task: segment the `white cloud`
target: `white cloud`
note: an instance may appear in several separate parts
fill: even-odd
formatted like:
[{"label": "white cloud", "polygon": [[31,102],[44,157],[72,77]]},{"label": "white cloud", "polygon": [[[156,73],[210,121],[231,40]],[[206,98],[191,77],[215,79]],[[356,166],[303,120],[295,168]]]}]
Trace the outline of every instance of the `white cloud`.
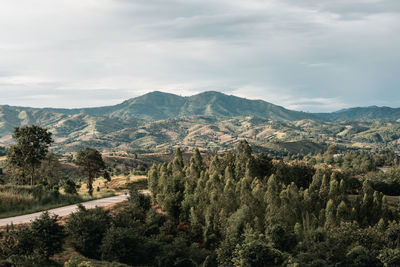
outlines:
[{"label": "white cloud", "polygon": [[[80,105],[87,106],[112,104],[125,98],[132,97],[154,90],[161,90],[184,95],[188,95],[206,90],[217,90],[269,101],[291,108],[306,110],[334,110],[346,106],[381,104],[400,107],[399,81],[396,73],[400,66],[400,3],[396,0],[323,0],[223,0],[219,1],[201,0],[153,0],[139,1],[117,0],[84,0],[78,1],[56,0],[3,0],[0,14],[0,104],[68,107]],[[91,98],[83,100],[77,99],[90,94]],[[292,102],[301,99],[309,104]],[[35,96],[36,101],[28,100]]]}]

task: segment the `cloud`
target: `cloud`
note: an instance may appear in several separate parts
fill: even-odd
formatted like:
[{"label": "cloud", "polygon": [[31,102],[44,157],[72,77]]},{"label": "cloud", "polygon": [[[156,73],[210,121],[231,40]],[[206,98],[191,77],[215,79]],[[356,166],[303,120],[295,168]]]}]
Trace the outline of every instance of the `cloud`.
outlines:
[{"label": "cloud", "polygon": [[326,0],[245,0],[155,0],[139,1],[117,0],[86,0],[78,1],[56,0],[3,0],[0,16],[0,104],[67,107],[105,105],[154,90],[158,90],[187,95],[207,90],[216,90],[248,97],[262,99],[287,107],[303,110],[318,111],[334,110],[350,106],[382,105],[400,106],[400,83],[396,73],[400,66],[400,3],[396,0]]}]

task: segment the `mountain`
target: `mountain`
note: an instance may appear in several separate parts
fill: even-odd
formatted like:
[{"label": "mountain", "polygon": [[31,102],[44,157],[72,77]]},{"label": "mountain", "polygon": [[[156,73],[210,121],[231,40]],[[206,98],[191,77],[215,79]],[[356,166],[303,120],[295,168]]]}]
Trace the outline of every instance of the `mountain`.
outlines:
[{"label": "mountain", "polygon": [[315,118],[314,115],[302,112],[288,110],[282,107],[260,100],[250,100],[230,95],[223,94],[218,92],[206,92],[186,98],[186,102],[180,111],[179,116],[186,115],[186,116],[195,115],[220,116],[227,117],[248,116],[252,116],[274,120],[288,120],[290,121],[309,118]]},{"label": "mountain", "polygon": [[15,107],[5,105],[0,107],[0,146],[6,146],[12,142],[12,133],[15,126],[36,124],[49,129],[54,134],[55,142],[53,149],[64,152],[73,152],[85,146],[95,147],[104,151],[123,150],[139,150],[168,151],[173,145],[188,148],[199,147],[204,149],[219,150],[229,149],[241,139],[245,138],[255,146],[258,150],[300,152],[306,153],[320,151],[326,144],[334,143],[351,148],[400,148],[400,109],[381,107],[352,108],[330,113],[309,113],[294,111],[260,100],[250,100],[217,92],[207,92],[187,97],[159,92],[152,92],[123,102],[117,105],[93,108],[71,109]]},{"label": "mountain", "polygon": [[369,107],[359,107],[346,109],[331,113],[320,114],[316,114],[319,118],[323,120],[340,121],[363,121],[380,119],[396,121],[396,120],[400,119],[400,108],[381,107],[375,106],[371,106]]},{"label": "mountain", "polygon": [[328,121],[362,121],[380,119],[396,121],[400,118],[400,108],[380,107],[375,106],[365,107],[360,107],[345,109],[330,113],[311,113],[289,110],[262,100],[251,100],[221,93],[220,92],[210,91],[187,97],[156,91],[134,98],[130,99],[116,105],[92,108],[69,109],[46,108],[42,109],[21,107],[0,106],[1,109],[8,109],[9,112],[19,110],[39,114],[56,114],[69,115],[84,114],[96,116],[103,116],[122,119],[132,118],[149,121],[198,115],[224,117],[251,116],[274,120],[294,121],[299,120],[308,119]]},{"label": "mountain", "polygon": [[139,119],[143,119],[148,121],[197,115],[224,117],[252,116],[274,120],[278,120],[293,121],[305,119],[336,121],[362,121],[379,119],[390,120],[394,121],[400,119],[400,108],[380,107],[375,106],[365,107],[360,107],[345,109],[330,113],[309,113],[290,110],[280,106],[261,100],[251,100],[221,93],[220,92],[210,91],[187,97],[156,91],[134,98],[130,99],[118,105],[94,108],[76,109],[45,109],[48,111],[56,112],[68,115],[82,113],[90,115],[124,118],[134,117]]},{"label": "mountain", "polygon": [[308,113],[289,110],[279,106],[260,100],[249,100],[247,99],[212,91],[202,93],[188,97],[182,97],[177,95],[155,91],[135,98],[130,99],[118,105],[94,108],[74,109],[43,109],[46,111],[59,113],[67,115],[72,115],[82,113],[90,115],[124,118],[133,117],[150,121],[197,115],[232,117],[241,116],[254,116],[276,120],[288,120],[290,121],[311,118],[317,119],[315,115]]}]

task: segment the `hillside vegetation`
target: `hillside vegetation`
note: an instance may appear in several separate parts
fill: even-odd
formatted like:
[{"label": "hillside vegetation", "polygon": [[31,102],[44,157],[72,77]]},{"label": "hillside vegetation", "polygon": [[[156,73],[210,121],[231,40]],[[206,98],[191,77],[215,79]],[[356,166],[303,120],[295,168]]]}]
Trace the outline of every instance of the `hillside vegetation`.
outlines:
[{"label": "hillside vegetation", "polygon": [[135,188],[131,188],[129,201],[109,209],[85,209],[82,205],[77,212],[57,223],[58,218],[45,213],[29,225],[23,226],[0,232],[0,265],[11,266],[207,266],[291,266],[400,266],[400,233],[398,197],[400,193],[399,156],[392,152],[376,153],[356,151],[345,152],[332,145],[322,154],[282,160],[264,154],[254,153],[246,141],[242,139],[234,152],[216,155],[202,154],[196,149],[189,160],[178,147],[170,163],[153,164],[148,173],[148,194],[140,194]]},{"label": "hillside vegetation", "polygon": [[296,153],[318,152],[325,148],[325,144],[337,144],[350,148],[386,148],[399,149],[399,127],[400,109],[373,107],[348,109],[333,113],[317,114],[293,111],[259,100],[250,100],[215,92],[207,92],[188,97],[184,97],[158,92],[153,92],[124,102],[114,106],[80,109],[40,109],[20,107],[0,106],[0,145],[6,146],[12,142],[11,135],[14,127],[34,124],[49,129],[53,134],[55,142],[53,147],[56,151],[65,152],[77,151],[84,146],[94,147],[108,152],[126,150],[147,150],[155,152],[165,152],[177,146],[187,149],[198,147],[204,150],[229,150],[242,138],[246,138],[257,150]]}]

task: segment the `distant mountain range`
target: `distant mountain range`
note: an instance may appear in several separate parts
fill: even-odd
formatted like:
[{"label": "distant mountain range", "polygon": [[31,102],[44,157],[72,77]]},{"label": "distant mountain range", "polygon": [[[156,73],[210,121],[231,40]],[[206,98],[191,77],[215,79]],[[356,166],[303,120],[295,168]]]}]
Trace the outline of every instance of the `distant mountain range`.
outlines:
[{"label": "distant mountain range", "polygon": [[350,108],[330,113],[309,113],[290,110],[280,106],[261,100],[251,100],[221,93],[213,91],[209,91],[188,97],[184,97],[173,94],[155,91],[123,102],[117,105],[91,108],[71,109],[43,108],[44,109],[6,106],[0,106],[1,109],[18,110],[39,113],[47,112],[67,115],[84,114],[98,116],[105,116],[115,118],[132,118],[141,119],[149,121],[198,115],[230,117],[245,116],[253,116],[273,120],[282,120],[291,121],[307,119],[337,121],[352,120],[356,121],[381,119],[390,120],[395,120],[400,119],[400,108],[380,107],[375,106]]},{"label": "distant mountain range", "polygon": [[[250,100],[217,92],[210,91],[187,97],[161,92],[152,92],[123,102],[118,105],[92,108],[70,109],[15,107],[4,105],[0,107],[0,144],[7,145],[12,141],[11,134],[14,126],[36,124],[50,129],[54,134],[58,147],[68,147],[71,152],[77,147],[88,145],[106,149],[128,149],[132,148],[159,149],[174,145],[195,146],[197,141],[201,146],[219,148],[218,139],[210,137],[227,135],[225,139],[234,142],[239,138],[245,137],[261,145],[269,140],[274,142],[323,141],[336,140],[334,136],[327,135],[328,125],[339,125],[341,136],[346,136],[343,131],[356,134],[371,130],[375,124],[371,120],[380,120],[379,125],[396,125],[400,117],[400,108],[378,107],[377,106],[352,108],[330,113],[310,113],[295,111],[260,100]],[[393,138],[379,137],[368,139],[374,142],[397,142],[397,134],[393,134]],[[307,134],[306,125],[313,125],[314,136]],[[324,129],[325,133],[317,133],[318,124]],[[279,131],[281,138],[276,137]],[[265,132],[260,135],[261,128]],[[320,135],[320,139],[314,139]]]}]

